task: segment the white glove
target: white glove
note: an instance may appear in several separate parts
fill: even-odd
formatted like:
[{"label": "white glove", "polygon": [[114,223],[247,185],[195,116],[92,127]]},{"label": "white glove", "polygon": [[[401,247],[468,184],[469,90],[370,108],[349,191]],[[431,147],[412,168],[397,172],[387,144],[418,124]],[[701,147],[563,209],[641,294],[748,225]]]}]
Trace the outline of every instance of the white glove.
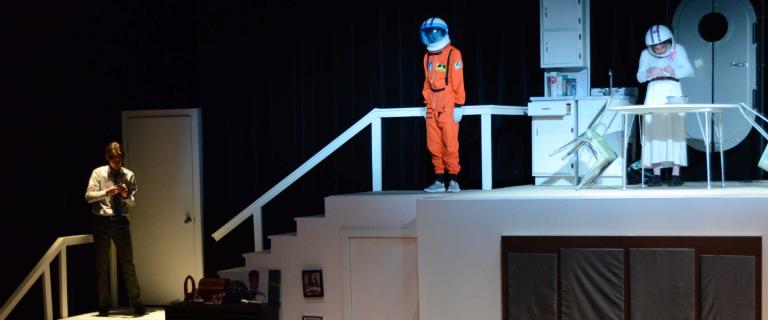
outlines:
[{"label": "white glove", "polygon": [[427,117],[427,108],[426,105],[423,109],[423,116],[425,120]]},{"label": "white glove", "polygon": [[463,108],[457,106],[454,108],[453,115],[453,119],[455,123],[459,123],[461,121],[463,114]]}]

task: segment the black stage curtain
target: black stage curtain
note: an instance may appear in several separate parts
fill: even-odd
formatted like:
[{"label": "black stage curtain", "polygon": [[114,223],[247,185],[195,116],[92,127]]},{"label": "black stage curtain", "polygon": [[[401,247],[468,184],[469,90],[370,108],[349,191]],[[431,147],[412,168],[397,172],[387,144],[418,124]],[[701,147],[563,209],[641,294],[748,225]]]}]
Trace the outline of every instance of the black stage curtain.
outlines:
[{"label": "black stage curtain", "polygon": [[[425,18],[438,15],[449,23],[451,40],[464,54],[467,104],[525,105],[531,96],[543,96],[543,72],[539,67],[539,1],[446,1],[436,2],[390,1],[346,4],[342,2],[157,0],[117,1],[57,1],[35,0],[7,3],[0,12],[3,40],[1,82],[4,114],[0,119],[5,217],[3,241],[21,242],[7,253],[18,258],[6,279],[22,279],[56,237],[89,232],[87,206],[82,196],[91,169],[102,164],[102,149],[111,139],[120,139],[120,110],[202,107],[203,120],[204,194],[206,274],[243,264],[239,254],[253,250],[250,226],[241,227],[217,243],[208,236],[375,107],[384,108],[421,106],[423,44],[419,42],[418,27]],[[638,86],[634,78],[646,28],[655,23],[670,23],[679,0],[622,2],[592,0],[592,87],[608,87],[608,69],[613,69],[615,86]],[[370,190],[370,133],[366,130],[265,207],[265,234],[292,231],[294,216],[323,214],[323,196]],[[422,119],[384,120],[384,188],[390,190],[421,190],[432,178]],[[526,117],[494,117],[494,187],[530,184],[530,119]],[[460,135],[463,168],[460,179],[464,189],[480,189],[479,118],[465,117]],[[757,179],[765,177],[755,165],[764,143],[755,134],[726,155],[729,179]],[[765,29],[765,0],[754,0],[761,31]],[[704,167],[693,165],[686,173],[689,180],[703,180]],[[0,289],[0,297],[8,297],[19,283],[9,280]],[[691,151],[691,163],[703,163],[701,153]],[[765,55],[760,53],[761,75],[763,79]],[[21,241],[11,235],[21,230]],[[92,301],[80,309],[91,310]]]}]

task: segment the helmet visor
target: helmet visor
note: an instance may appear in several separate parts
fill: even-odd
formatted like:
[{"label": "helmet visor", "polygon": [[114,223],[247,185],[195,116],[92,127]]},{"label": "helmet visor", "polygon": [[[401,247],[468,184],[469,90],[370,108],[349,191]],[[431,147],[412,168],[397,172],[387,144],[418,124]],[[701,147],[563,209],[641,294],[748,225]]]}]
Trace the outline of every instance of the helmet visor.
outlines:
[{"label": "helmet visor", "polygon": [[671,48],[672,42],[671,40],[667,40],[665,41],[651,45],[649,47],[652,52],[657,55],[663,55],[667,53]]},{"label": "helmet visor", "polygon": [[445,29],[436,27],[429,27],[421,30],[423,37],[422,37],[427,45],[436,43],[440,41],[445,37],[447,33]]}]

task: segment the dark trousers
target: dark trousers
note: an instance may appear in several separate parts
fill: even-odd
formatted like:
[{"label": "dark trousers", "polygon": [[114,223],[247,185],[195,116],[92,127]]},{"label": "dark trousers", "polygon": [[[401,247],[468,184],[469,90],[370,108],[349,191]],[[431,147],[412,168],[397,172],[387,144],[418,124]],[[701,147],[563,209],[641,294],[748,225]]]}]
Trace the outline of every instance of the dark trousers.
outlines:
[{"label": "dark trousers", "polygon": [[92,223],[92,230],[94,239],[95,251],[95,257],[97,277],[98,300],[100,308],[108,308],[110,304],[109,259],[109,253],[111,241],[115,241],[116,253],[131,305],[141,305],[140,294],[141,294],[137,278],[133,261],[132,246],[129,223],[125,217],[104,217],[94,215]]}]

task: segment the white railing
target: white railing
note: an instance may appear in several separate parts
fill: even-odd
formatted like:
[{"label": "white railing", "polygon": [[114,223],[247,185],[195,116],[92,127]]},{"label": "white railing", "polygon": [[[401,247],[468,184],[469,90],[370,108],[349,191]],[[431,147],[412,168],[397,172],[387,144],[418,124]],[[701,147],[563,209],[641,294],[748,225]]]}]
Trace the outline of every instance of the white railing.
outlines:
[{"label": "white railing", "polygon": [[[255,251],[263,250],[262,235],[262,207],[271,200],[362,130],[370,124],[371,128],[372,191],[382,191],[382,149],[381,118],[423,117],[425,111],[423,107],[412,107],[410,108],[375,108],[290,174],[212,234],[213,238],[218,241],[249,217],[253,216]],[[464,116],[481,115],[481,144],[482,190],[491,190],[492,186],[491,128],[491,115],[526,115],[527,107],[489,105],[463,106]]]},{"label": "white railing", "polygon": [[[53,318],[51,275],[50,265],[58,255],[59,261],[59,284],[60,296],[59,294],[60,317],[64,318],[68,317],[67,262],[67,247],[76,245],[93,243],[93,235],[77,235],[75,236],[59,237],[52,245],[22,283],[0,309],[0,319],[6,319],[11,312],[35,282],[42,277],[43,287],[44,314],[46,320],[52,320]],[[111,256],[110,273],[112,288],[112,297],[113,303],[116,303],[116,260],[113,247]]]}]

